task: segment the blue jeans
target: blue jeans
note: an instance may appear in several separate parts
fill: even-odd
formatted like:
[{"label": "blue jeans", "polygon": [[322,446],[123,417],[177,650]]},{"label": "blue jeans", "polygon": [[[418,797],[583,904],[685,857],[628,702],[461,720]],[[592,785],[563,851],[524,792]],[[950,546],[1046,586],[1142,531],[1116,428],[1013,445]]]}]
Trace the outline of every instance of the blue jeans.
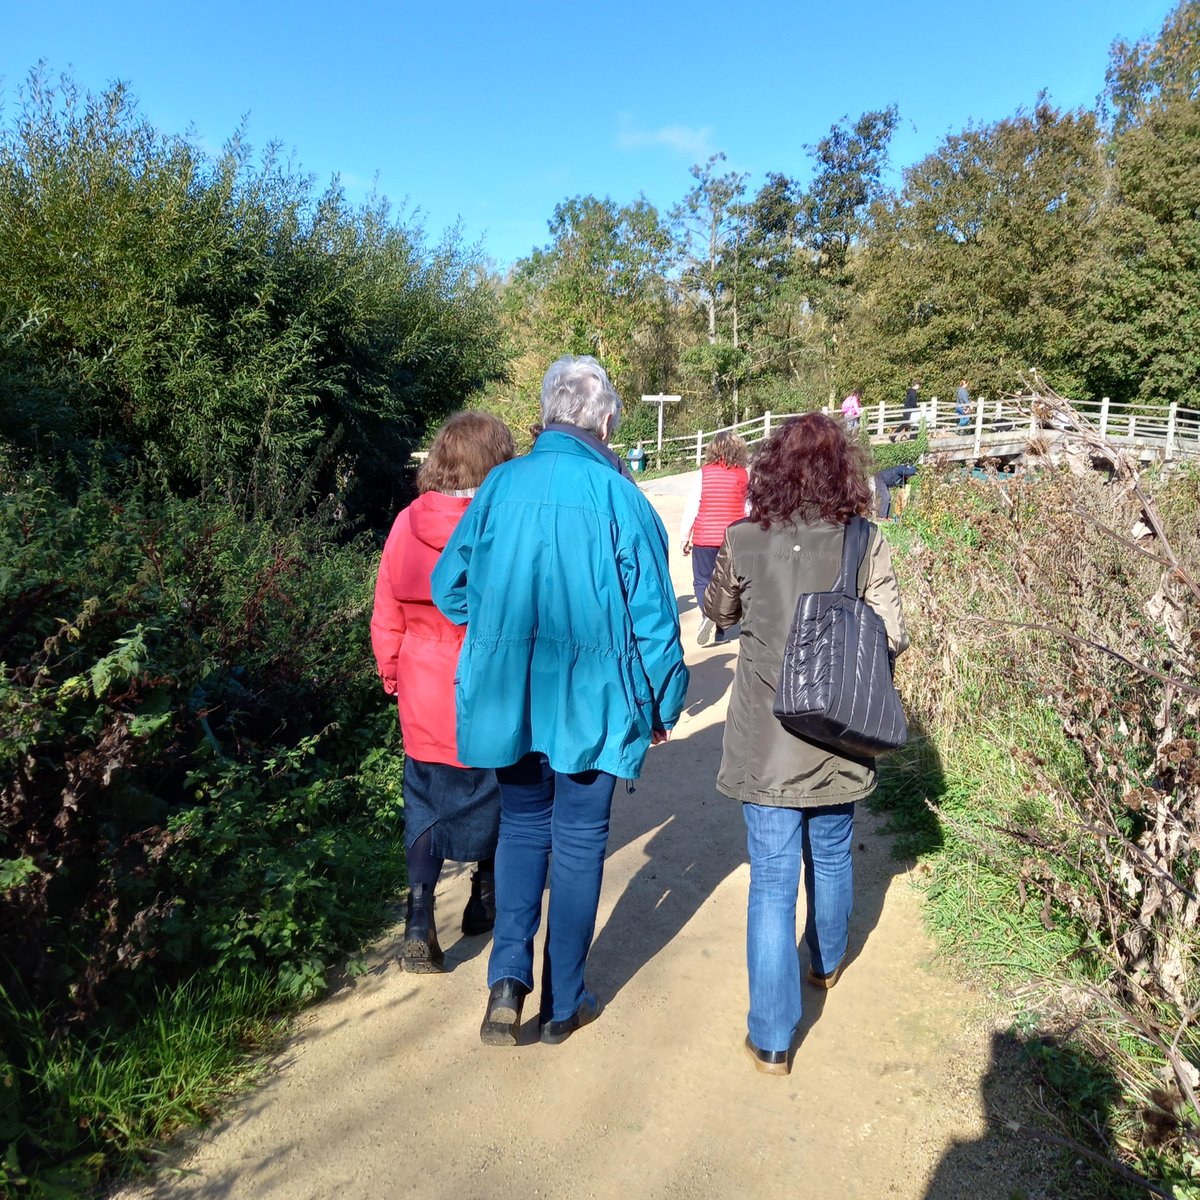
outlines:
[{"label": "blue jeans", "polygon": [[852,847],[854,802],[804,809],[743,804],[751,869],[747,930],[747,953],[750,999],[748,1031],[756,1048],[771,1051],[787,1051],[794,1037],[802,1012],[800,967],[796,938],[796,909],[802,864],[807,902],[805,938],[814,972],[827,975],[837,968],[846,953],[852,898]]},{"label": "blue jeans", "polygon": [[495,863],[497,913],[488,972],[488,987],[508,977],[533,990],[533,942],[540,922],[543,893],[548,873],[550,878],[548,921],[542,975],[540,1015],[543,1020],[565,1020],[574,1014],[585,998],[584,969],[594,932],[616,776],[599,771],[568,774],[554,772],[544,754],[534,752],[496,773],[501,793],[500,831]]}]

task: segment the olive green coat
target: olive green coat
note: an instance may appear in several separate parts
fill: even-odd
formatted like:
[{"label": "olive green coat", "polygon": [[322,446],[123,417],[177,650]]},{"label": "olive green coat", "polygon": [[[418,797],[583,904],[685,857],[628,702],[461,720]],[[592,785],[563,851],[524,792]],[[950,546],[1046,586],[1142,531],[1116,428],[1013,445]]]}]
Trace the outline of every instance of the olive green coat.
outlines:
[{"label": "olive green coat", "polygon": [[[729,527],[704,598],[704,613],[723,629],[741,621],[740,649],[725,728],[717,790],[735,799],[762,805],[808,807],[846,803],[867,796],[876,785],[875,760],[848,758],[787,731],[774,716],[773,707],[783,652],[800,594],[831,590],[840,570],[844,526],[797,521],[763,530],[758,524],[745,520]],[[892,650],[898,654],[909,645],[889,546],[874,525],[858,581],[858,589],[883,618]]]}]

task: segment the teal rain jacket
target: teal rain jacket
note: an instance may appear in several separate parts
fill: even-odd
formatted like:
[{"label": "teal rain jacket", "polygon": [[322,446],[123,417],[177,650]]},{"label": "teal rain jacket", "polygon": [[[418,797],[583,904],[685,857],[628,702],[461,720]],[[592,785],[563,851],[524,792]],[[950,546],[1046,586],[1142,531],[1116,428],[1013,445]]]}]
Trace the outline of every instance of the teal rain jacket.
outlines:
[{"label": "teal rain jacket", "polygon": [[631,779],[639,774],[655,728],[672,729],[683,707],[688,680],[680,639],[678,608],[668,569],[668,538],[660,518],[633,482],[623,477],[607,449],[566,432],[546,431],[528,455],[496,467],[486,479],[447,544],[432,574],[432,600],[450,621],[468,626],[456,677],[457,744],[461,762],[478,767],[508,766],[533,750],[544,752],[554,770],[566,773],[597,769]]}]

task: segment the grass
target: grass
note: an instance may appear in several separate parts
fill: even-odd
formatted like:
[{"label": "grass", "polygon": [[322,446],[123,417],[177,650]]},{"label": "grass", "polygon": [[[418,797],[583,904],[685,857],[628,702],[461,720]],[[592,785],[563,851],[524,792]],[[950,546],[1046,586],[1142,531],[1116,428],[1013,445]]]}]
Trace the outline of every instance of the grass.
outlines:
[{"label": "grass", "polygon": [[[1085,764],[1052,715],[1013,685],[1003,692],[1009,710],[1002,720],[971,720],[991,693],[990,709],[1007,680],[982,678],[974,666],[956,666],[957,717],[931,734],[917,726],[911,744],[882,763],[880,786],[870,806],[886,818],[897,856],[921,864],[915,875],[924,894],[925,920],[943,956],[963,975],[997,992],[1013,1013],[1013,1031],[1038,1075],[1046,1105],[1046,1120],[1060,1137],[1099,1156],[1085,1159],[1098,1194],[1118,1198],[1145,1195],[1147,1190],[1104,1169],[1102,1159],[1134,1170],[1180,1200],[1200,1200],[1198,1164],[1187,1151],[1158,1152],[1151,1141],[1153,1122],[1175,1127],[1170,1103],[1157,1118],[1146,1098],[1163,1093],[1162,1056],[1120,1018],[1087,999],[1110,987],[1112,966],[1084,920],[1058,902],[1048,902],[1038,884],[1038,851],[1013,834],[1063,828],[1050,804],[1032,785],[1017,750],[1033,747],[1061,780],[1079,779]],[[1058,878],[1072,880],[1073,864],[1059,857],[1053,865]],[[1196,1039],[1188,1037],[1181,1048],[1194,1056]],[[1080,893],[1087,893],[1087,879],[1079,874]]]},{"label": "grass", "polygon": [[920,859],[928,869],[925,885],[927,922],[942,946],[973,976],[998,975],[1010,982],[1081,968],[1081,930],[1058,914],[1047,924],[1038,895],[1030,887],[1023,898],[1016,883],[1021,855],[1015,842],[1009,854],[996,851],[996,827],[1005,823],[1033,825],[1046,814],[1038,799],[1025,792],[1014,759],[993,742],[960,735],[948,746],[924,734],[886,762],[872,807],[886,815],[899,857]]},{"label": "grass", "polygon": [[[214,1116],[235,1092],[251,1083],[263,1071],[263,1052],[278,1044],[293,1008],[266,979],[246,976],[207,983],[194,980],[160,993],[148,1011],[130,1028],[47,1035],[35,1015],[12,1011],[29,1045],[29,1066],[22,1072],[7,1069],[0,1118],[0,1136],[13,1147],[0,1167],[0,1194],[47,1200],[90,1194],[118,1162],[130,1174],[152,1161],[165,1138]],[[34,1100],[41,1119],[38,1131],[4,1128],[4,1113],[16,1113],[19,1098]],[[16,1137],[22,1132],[41,1158],[54,1159],[54,1165],[23,1174],[15,1154]]]}]

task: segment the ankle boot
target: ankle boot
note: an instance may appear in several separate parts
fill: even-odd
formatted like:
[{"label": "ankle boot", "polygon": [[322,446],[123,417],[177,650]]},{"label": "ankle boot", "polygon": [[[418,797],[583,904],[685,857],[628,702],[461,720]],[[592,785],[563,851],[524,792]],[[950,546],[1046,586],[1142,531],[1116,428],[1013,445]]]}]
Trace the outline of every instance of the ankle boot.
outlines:
[{"label": "ankle boot", "polygon": [[462,917],[462,932],[469,937],[489,933],[494,928],[496,912],[494,872],[481,869],[472,873],[471,893]]},{"label": "ankle boot", "polygon": [[407,900],[404,938],[401,962],[402,969],[416,973],[434,973],[442,971],[444,956],[437,938],[434,905],[434,889],[427,885],[414,885],[410,890]]}]

